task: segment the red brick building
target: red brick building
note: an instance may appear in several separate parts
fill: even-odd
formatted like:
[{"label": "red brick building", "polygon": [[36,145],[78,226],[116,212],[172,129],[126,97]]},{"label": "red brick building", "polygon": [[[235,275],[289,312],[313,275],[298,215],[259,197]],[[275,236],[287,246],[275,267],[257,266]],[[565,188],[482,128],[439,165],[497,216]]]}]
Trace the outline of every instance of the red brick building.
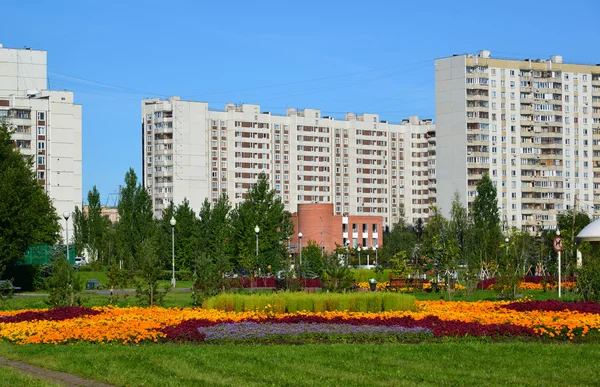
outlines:
[{"label": "red brick building", "polygon": [[294,213],[291,219],[294,225],[294,231],[290,243],[292,252],[297,252],[300,245],[298,234],[302,232],[302,246],[308,246],[309,239],[324,247],[325,251],[329,253],[335,250],[336,245],[345,246],[348,240],[353,248],[359,245],[363,248],[383,245],[382,216],[342,216],[334,215],[334,204],[314,204],[298,204],[298,212]]}]

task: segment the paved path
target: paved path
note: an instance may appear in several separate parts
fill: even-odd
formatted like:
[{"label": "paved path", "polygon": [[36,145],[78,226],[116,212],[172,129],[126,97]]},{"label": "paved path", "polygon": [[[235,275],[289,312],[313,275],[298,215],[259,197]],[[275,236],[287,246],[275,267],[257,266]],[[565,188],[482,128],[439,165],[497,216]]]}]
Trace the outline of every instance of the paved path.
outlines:
[{"label": "paved path", "polygon": [[0,357],[0,368],[4,367],[13,369],[27,375],[49,382],[57,384],[61,386],[74,387],[113,387],[110,385],[83,378],[73,375],[61,372],[53,371],[32,365],[19,361],[10,360]]}]

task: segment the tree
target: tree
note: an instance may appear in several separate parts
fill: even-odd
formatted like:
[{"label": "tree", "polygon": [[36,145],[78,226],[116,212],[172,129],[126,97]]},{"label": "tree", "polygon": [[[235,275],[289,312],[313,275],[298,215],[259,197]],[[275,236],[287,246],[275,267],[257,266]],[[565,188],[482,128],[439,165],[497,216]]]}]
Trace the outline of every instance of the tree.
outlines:
[{"label": "tree", "polygon": [[83,213],[76,205],[73,215],[74,231],[74,242],[77,254],[81,254],[85,251],[92,262],[109,262],[101,255],[104,251],[103,247],[107,231],[111,223],[106,221],[106,217],[102,215],[102,208],[100,194],[95,185],[92,190],[88,191],[87,199],[88,201],[88,209],[87,214]]},{"label": "tree", "polygon": [[390,259],[403,250],[408,257],[412,257],[414,253],[417,242],[417,237],[408,227],[405,222],[403,214],[403,209],[401,206],[401,214],[398,222],[394,226],[392,230],[385,238],[385,242],[380,251],[378,259],[380,264],[383,266],[389,266],[390,262]]},{"label": "tree", "polygon": [[164,297],[170,286],[165,286],[163,293],[159,289],[158,280],[162,271],[156,252],[155,241],[151,238],[146,238],[141,243],[139,251],[139,259],[137,263],[139,267],[139,275],[142,279],[137,283],[136,290],[138,299],[141,305],[151,306],[155,304],[162,304]]},{"label": "tree", "polygon": [[204,202],[199,214],[200,218],[199,225],[199,245],[198,250],[201,252],[207,252],[213,259],[216,263],[216,257],[225,256],[229,256],[232,250],[232,243],[230,243],[232,235],[231,222],[230,217],[231,205],[226,194],[222,194],[212,208],[207,198]]},{"label": "tree", "polygon": [[37,181],[37,177],[32,169],[31,159],[25,161],[22,155],[14,145],[14,141],[10,138],[12,133],[7,124],[2,122],[0,127],[0,276],[4,267],[14,265],[25,253],[28,247],[37,244],[54,244],[59,240],[60,224],[60,219],[50,199]]},{"label": "tree", "polygon": [[[564,248],[562,259],[563,267],[567,267],[565,273],[568,275],[572,275],[576,266],[577,258],[577,244],[575,239],[584,227],[588,225],[591,221],[590,217],[585,212],[572,209],[560,212],[557,216],[557,223],[560,230]],[[550,244],[549,248],[553,248]]]},{"label": "tree", "polygon": [[77,302],[80,306],[81,302],[79,297],[75,297],[76,293],[82,290],[82,282],[78,273],[76,273],[73,266],[61,254],[52,264],[52,273],[50,277],[46,279],[46,287],[49,292],[48,304],[54,307],[63,306],[73,306]]},{"label": "tree", "polygon": [[303,246],[302,250],[303,258],[303,264],[301,270],[301,277],[321,276],[323,272],[325,262],[323,258],[322,253],[321,246],[315,241],[309,239],[307,246]]},{"label": "tree", "polygon": [[[247,192],[245,200],[236,207],[231,213],[232,231],[232,242],[234,249],[233,253],[238,265],[242,258],[245,263],[263,271],[270,265],[274,271],[281,269],[282,260],[287,252],[283,241],[289,237],[294,229],[290,219],[291,215],[284,209],[284,205],[280,198],[275,196],[275,191],[270,189],[265,172],[261,172],[256,183]],[[260,231],[258,239],[259,243],[258,258],[256,258],[256,239],[255,226],[259,226]]]},{"label": "tree", "polygon": [[488,175],[484,174],[483,178],[477,183],[477,195],[472,206],[471,211],[473,222],[475,240],[478,241],[478,259],[473,260],[473,264],[481,267],[481,265],[496,261],[498,256],[498,252],[503,239],[500,223],[496,189]]},{"label": "tree", "polygon": [[122,190],[118,208],[120,220],[117,226],[117,231],[118,253],[121,259],[125,261],[128,265],[130,270],[134,270],[137,266],[136,261],[141,258],[141,250],[142,242],[154,238],[156,231],[156,226],[153,219],[152,203],[149,195],[143,186],[139,184],[135,173],[131,167],[125,176],[125,186]]},{"label": "tree", "polygon": [[183,203],[176,207],[176,210],[174,216],[176,221],[175,232],[175,257],[177,267],[181,268],[190,269],[192,266],[197,255],[198,249],[198,220],[195,213],[189,204],[188,200],[184,199]]}]

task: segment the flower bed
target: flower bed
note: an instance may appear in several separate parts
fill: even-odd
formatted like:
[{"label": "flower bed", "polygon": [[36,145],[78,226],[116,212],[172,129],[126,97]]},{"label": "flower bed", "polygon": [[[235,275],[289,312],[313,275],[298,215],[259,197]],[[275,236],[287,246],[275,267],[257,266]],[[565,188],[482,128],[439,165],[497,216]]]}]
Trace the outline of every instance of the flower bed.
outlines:
[{"label": "flower bed", "polygon": [[0,340],[21,344],[36,343],[52,344],[82,342],[103,343],[128,343],[174,341],[238,341],[244,339],[233,334],[227,336],[226,332],[245,331],[251,342],[265,340],[275,342],[294,340],[318,342],[332,340],[425,340],[429,337],[465,336],[514,337],[543,337],[563,340],[581,338],[593,331],[598,333],[600,328],[600,305],[593,303],[565,303],[556,301],[534,302],[468,302],[416,301],[416,310],[370,313],[342,311],[279,313],[272,308],[245,312],[231,312],[205,309],[127,308],[102,307],[73,309],[64,308],[45,311],[0,312]]}]

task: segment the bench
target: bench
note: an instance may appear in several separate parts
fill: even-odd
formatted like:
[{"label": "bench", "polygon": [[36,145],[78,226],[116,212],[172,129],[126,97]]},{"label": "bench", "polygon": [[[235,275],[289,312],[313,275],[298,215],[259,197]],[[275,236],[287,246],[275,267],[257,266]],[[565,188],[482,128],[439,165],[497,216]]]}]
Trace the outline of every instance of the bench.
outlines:
[{"label": "bench", "polygon": [[394,290],[398,291],[398,289],[411,288],[421,290],[423,289],[423,284],[429,281],[423,279],[417,278],[411,278],[407,279],[401,278],[390,278],[386,286],[387,290]]}]

